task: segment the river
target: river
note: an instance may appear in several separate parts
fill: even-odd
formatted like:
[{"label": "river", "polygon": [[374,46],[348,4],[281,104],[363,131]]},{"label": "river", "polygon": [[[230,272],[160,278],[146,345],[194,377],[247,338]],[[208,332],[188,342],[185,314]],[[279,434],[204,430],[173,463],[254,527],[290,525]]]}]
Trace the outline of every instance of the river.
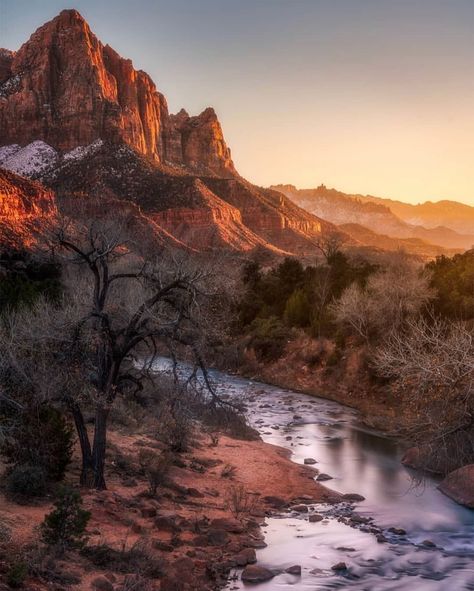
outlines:
[{"label": "river", "polygon": [[[307,514],[288,512],[280,517],[268,518],[263,530],[267,547],[257,551],[258,564],[280,573],[268,582],[251,586],[259,591],[349,589],[369,591],[445,591],[474,590],[474,511],[459,506],[437,490],[437,480],[427,477],[417,486],[414,482],[415,473],[400,464],[401,449],[395,441],[363,425],[356,411],[338,403],[213,371],[212,378],[220,394],[245,400],[249,423],[258,430],[263,440],[291,450],[291,461],[302,464],[305,458],[315,458],[318,471],[333,477],[325,485],[341,493],[360,493],[366,500],[355,504],[343,503],[335,506],[311,505],[308,510],[324,515],[324,520],[310,524]],[[226,589],[233,590],[248,588],[240,581],[237,573]],[[296,564],[302,567],[302,576],[286,574],[284,569]],[[348,525],[340,519],[355,514],[361,518],[359,523]],[[341,561],[347,565],[347,570],[335,572],[330,568]],[[405,534],[388,532],[391,527],[405,530]],[[380,544],[377,537],[381,532],[387,541]],[[161,369],[167,365],[163,359]]]}]

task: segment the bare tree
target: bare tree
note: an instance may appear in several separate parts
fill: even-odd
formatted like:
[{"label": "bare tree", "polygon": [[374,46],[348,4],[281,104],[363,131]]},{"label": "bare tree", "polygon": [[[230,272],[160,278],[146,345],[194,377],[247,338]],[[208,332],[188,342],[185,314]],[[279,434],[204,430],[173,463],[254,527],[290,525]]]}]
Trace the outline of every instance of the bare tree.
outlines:
[{"label": "bare tree", "polygon": [[474,457],[474,330],[461,322],[449,322],[434,316],[428,316],[409,320],[403,330],[393,330],[384,345],[378,348],[374,355],[373,364],[379,374],[394,380],[394,385],[412,405],[415,419],[413,432],[417,441],[428,441],[435,445],[431,448],[440,457],[443,450],[447,465],[459,465],[472,462]]},{"label": "bare tree", "polygon": [[322,233],[320,237],[314,242],[314,244],[318,250],[322,253],[327,263],[330,263],[334,258],[341,250],[342,247],[345,242],[345,236],[342,232],[333,231],[328,233]]},{"label": "bare tree", "polygon": [[347,327],[353,332],[366,340],[383,336],[392,328],[399,328],[408,319],[416,316],[434,295],[429,285],[429,277],[403,253],[394,254],[384,269],[370,276],[365,287],[353,284],[343,292],[342,297],[331,307],[337,322]]},{"label": "bare tree", "polygon": [[[209,273],[190,264],[188,258],[167,260],[163,252],[159,260],[145,261],[132,254],[120,224],[109,222],[89,222],[82,225],[64,223],[49,239],[56,256],[62,256],[66,259],[65,280],[69,287],[62,308],[41,301],[31,312],[20,311],[5,324],[3,341],[9,344],[2,374],[21,376],[33,384],[35,371],[42,384],[39,395],[56,399],[60,396],[73,415],[81,447],[83,467],[81,481],[98,489],[106,488],[104,472],[108,415],[117,396],[137,392],[142,389],[145,381],[154,379],[154,364],[158,355],[165,350],[176,363],[178,346],[190,351],[195,361],[194,378],[199,367],[211,398],[217,403],[221,402],[214,390],[205,367],[202,352],[203,332],[203,300],[210,295],[203,287],[209,283]],[[95,410],[94,436],[91,442],[84,420],[83,409],[85,401],[92,402]]]}]

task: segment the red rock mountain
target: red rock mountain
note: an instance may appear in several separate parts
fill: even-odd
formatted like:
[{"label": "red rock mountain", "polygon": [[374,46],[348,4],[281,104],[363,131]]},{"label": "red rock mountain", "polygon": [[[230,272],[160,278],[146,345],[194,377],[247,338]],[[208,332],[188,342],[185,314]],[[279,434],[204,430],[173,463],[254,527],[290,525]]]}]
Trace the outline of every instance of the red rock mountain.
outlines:
[{"label": "red rock mountain", "polygon": [[96,37],[80,14],[74,10],[64,10],[56,18],[39,28],[16,53],[0,50],[0,146],[15,143],[23,146],[35,140],[41,140],[62,151],[89,144],[98,139],[118,143],[123,142],[157,162],[183,165],[201,172],[229,176],[236,174],[229,151],[225,143],[220,124],[213,109],[206,109],[200,116],[190,117],[184,110],[174,116],[169,115],[166,100],[146,73],[134,69],[131,61],[122,58],[108,45],[104,46]]}]

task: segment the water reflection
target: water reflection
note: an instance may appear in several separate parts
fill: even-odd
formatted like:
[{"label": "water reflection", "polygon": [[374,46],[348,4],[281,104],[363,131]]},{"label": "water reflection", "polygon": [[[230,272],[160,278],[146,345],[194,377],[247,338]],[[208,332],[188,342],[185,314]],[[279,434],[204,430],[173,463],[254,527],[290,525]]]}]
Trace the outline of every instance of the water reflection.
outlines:
[{"label": "water reflection", "polygon": [[[318,470],[333,476],[328,486],[343,493],[357,492],[367,499],[357,506],[358,513],[372,516],[377,524],[385,528],[393,526],[405,529],[408,535],[398,543],[379,544],[373,534],[353,529],[333,518],[317,523],[309,523],[306,518],[269,519],[265,534],[268,547],[258,552],[258,563],[280,571],[294,564],[302,565],[302,577],[280,574],[271,581],[257,586],[258,590],[266,591],[289,588],[293,590],[354,589],[360,591],[393,591],[397,590],[440,591],[474,590],[474,512],[459,506],[438,491],[436,478],[426,478],[421,486],[414,486],[413,473],[400,464],[400,451],[396,442],[360,425],[356,412],[336,403],[213,372],[213,377],[221,393],[246,399],[249,420],[260,432],[264,440],[291,449],[293,462],[303,463],[306,457],[316,458]],[[332,564],[345,561],[349,568],[347,576],[335,575],[331,568]],[[418,547],[426,538],[437,544],[436,550]],[[243,589],[242,582],[230,582],[228,589]],[[166,369],[167,362],[163,361],[158,369]]]}]

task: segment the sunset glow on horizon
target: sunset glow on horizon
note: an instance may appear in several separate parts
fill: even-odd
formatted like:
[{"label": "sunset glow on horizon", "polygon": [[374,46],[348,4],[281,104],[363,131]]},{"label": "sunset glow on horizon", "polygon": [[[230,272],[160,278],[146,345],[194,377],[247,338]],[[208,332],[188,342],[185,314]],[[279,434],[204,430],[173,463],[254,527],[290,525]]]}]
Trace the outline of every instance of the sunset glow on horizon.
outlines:
[{"label": "sunset glow on horizon", "polygon": [[93,0],[0,0],[0,46],[16,51],[34,30],[65,8],[77,8],[100,39],[134,62],[135,67],[147,71],[168,99],[171,113],[184,108],[193,115],[209,105],[215,107],[238,172],[250,181],[263,186],[288,182],[300,188],[311,188],[322,184],[350,193],[370,194],[414,203],[450,199],[474,205],[474,0],[200,0],[195,2],[155,0],[100,2]]}]

